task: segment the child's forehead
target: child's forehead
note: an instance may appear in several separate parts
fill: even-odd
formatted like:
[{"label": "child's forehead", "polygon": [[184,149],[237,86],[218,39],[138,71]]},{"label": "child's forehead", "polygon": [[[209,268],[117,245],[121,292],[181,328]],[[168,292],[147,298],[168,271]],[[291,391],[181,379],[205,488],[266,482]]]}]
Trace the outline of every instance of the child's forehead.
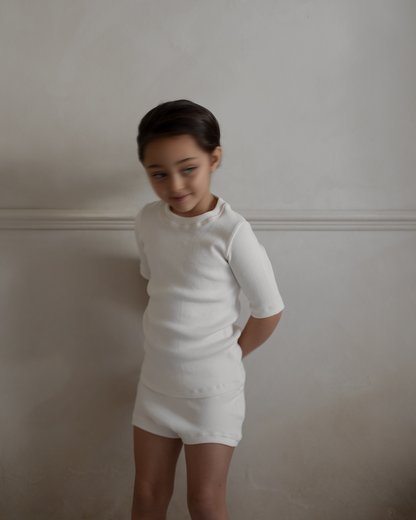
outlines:
[{"label": "child's forehead", "polygon": [[198,145],[193,136],[187,134],[175,136],[164,137],[152,141],[146,145],[144,157],[144,164],[148,167],[152,165],[156,162],[157,165],[162,162],[165,163],[176,162],[192,156],[196,158],[201,156],[205,153]]}]

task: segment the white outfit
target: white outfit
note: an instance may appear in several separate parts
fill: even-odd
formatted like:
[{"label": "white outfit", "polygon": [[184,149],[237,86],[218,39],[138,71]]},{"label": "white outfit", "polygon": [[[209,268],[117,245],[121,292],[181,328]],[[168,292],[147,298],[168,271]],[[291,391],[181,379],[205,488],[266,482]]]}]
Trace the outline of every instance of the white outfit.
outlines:
[{"label": "white outfit", "polygon": [[284,307],[266,251],[259,243],[249,223],[231,208],[229,204],[219,197],[215,209],[190,218],[179,216],[172,212],[168,204],[160,200],[145,205],[136,217],[135,228],[141,262],[141,274],[149,280],[147,289],[150,298],[143,319],[145,357],[140,378],[144,385],[157,392],[175,397],[212,397],[244,386],[245,378],[241,347],[237,343],[241,330],[234,324],[239,314],[239,293],[241,287],[250,302],[251,314],[258,319],[278,314]]},{"label": "white outfit", "polygon": [[245,416],[245,404],[244,387],[238,388],[226,393],[205,398],[179,398],[168,396],[152,391],[139,381],[136,401],[133,416],[133,424],[145,430],[160,436],[172,438],[180,438],[184,444],[218,443],[236,447],[242,437],[242,426]]}]

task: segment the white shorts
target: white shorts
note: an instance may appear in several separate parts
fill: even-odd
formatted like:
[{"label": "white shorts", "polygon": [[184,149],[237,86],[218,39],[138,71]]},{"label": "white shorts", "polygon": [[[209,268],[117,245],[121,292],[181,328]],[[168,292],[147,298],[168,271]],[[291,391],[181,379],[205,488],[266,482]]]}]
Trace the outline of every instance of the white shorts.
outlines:
[{"label": "white shorts", "polygon": [[244,386],[226,393],[211,397],[199,398],[184,398],[174,397],[153,391],[139,381],[133,416],[132,424],[142,429],[161,436],[172,438],[181,438],[184,444],[218,443],[230,446],[237,446],[242,437],[242,426],[245,415],[245,405]]}]

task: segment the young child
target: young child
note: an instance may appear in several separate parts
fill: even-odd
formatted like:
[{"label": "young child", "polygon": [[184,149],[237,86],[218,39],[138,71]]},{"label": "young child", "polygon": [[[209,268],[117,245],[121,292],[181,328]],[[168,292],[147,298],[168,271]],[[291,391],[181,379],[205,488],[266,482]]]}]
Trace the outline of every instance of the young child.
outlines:
[{"label": "young child", "polygon": [[[145,205],[136,217],[135,230],[139,250],[141,275],[148,280],[149,302],[143,317],[145,359],[142,366],[133,415],[135,463],[136,469],[132,515],[132,520],[164,520],[173,491],[176,464],[183,444],[187,471],[188,507],[192,520],[228,520],[225,495],[227,474],[234,449],[242,438],[242,425],[245,414],[244,384],[245,372],[242,359],[268,339],[278,324],[284,305],[278,290],[271,265],[264,248],[259,243],[249,223],[224,200],[210,192],[210,178],[221,160],[220,131],[216,118],[205,108],[185,99],[161,104],[147,113],[140,123],[137,140],[139,159],[159,200]],[[240,311],[238,297],[241,288],[250,302],[251,317],[242,331],[234,324]]]}]

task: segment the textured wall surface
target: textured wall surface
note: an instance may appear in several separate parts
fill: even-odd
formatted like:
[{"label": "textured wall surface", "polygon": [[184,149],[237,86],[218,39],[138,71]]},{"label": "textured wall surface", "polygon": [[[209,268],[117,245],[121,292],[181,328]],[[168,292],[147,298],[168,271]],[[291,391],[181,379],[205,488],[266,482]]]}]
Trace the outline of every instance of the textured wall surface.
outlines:
[{"label": "textured wall surface", "polygon": [[[82,224],[76,229],[4,229],[1,210],[54,209],[58,220],[61,210],[135,211],[155,197],[136,158],[135,139],[137,124],[146,111],[159,102],[184,97],[208,106],[219,118],[223,134],[224,161],[213,177],[213,190],[238,210],[333,210],[334,220],[337,210],[414,210],[416,151],[416,4],[411,0],[211,0],[118,0],[39,0],[35,2],[2,0],[0,7],[1,106],[0,143],[0,518],[7,520],[129,519],[134,470],[131,415],[143,352],[141,319],[147,300],[131,229],[92,230]],[[229,512],[231,520],[416,520],[416,380],[416,230],[359,230],[359,223],[350,230],[256,231],[269,254],[286,307],[278,329],[265,345],[245,359],[247,412],[241,441],[231,463],[228,487]],[[169,520],[187,520],[184,454],[180,456]],[[241,325],[249,315],[244,295]]]},{"label": "textured wall surface", "polygon": [[415,32],[416,6],[412,0],[292,0],[226,1],[164,0],[154,1],[42,0],[21,2],[1,1],[0,47],[2,51],[1,128],[2,188],[0,192],[0,207],[67,208],[77,207],[122,208],[139,206],[151,195],[143,175],[138,177],[134,141],[137,123],[142,115],[157,103],[185,96],[209,107],[217,116],[224,132],[224,170],[216,172],[218,189],[228,201],[250,208],[367,209],[413,209],[416,188],[414,135],[416,131],[414,91],[416,87]]}]

